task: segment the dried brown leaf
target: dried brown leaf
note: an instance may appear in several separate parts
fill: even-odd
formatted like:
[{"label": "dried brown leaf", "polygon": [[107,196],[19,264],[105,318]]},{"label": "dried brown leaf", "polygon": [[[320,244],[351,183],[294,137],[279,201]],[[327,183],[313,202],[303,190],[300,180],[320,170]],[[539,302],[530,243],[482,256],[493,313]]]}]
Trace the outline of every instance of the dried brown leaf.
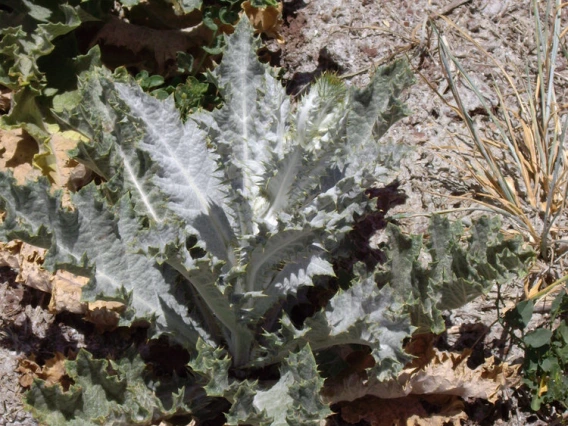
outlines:
[{"label": "dried brown leaf", "polygon": [[37,377],[37,373],[41,372],[41,368],[35,361],[35,356],[32,354],[29,358],[20,360],[18,368],[17,367],[16,371],[22,374],[19,379],[19,383],[23,388],[27,388],[31,386],[35,377]]},{"label": "dried brown leaf", "polygon": [[60,382],[63,377],[66,373],[64,364],[66,359],[62,352],[56,352],[54,357],[46,361],[44,366],[41,371],[36,375],[41,379],[45,380],[47,385],[50,386]]},{"label": "dried brown leaf", "polygon": [[427,403],[429,407],[436,407],[435,412],[424,417],[420,417],[416,415],[409,417],[407,421],[407,426],[461,426],[468,417],[464,410],[464,403],[458,396],[434,395],[432,396],[425,396],[421,397],[421,400]]},{"label": "dried brown leaf", "polygon": [[27,388],[33,384],[33,379],[38,378],[44,380],[49,387],[57,383],[59,383],[66,373],[64,364],[66,359],[62,353],[56,352],[54,357],[46,361],[45,365],[41,368],[36,362],[33,354],[28,358],[20,361],[17,371],[22,374],[20,377],[19,382],[22,387]]},{"label": "dried brown leaf", "polygon": [[492,403],[496,402],[499,398],[501,391],[505,389],[520,386],[521,378],[519,374],[520,364],[511,366],[507,363],[496,364],[494,357],[486,358],[485,362],[481,367],[479,377],[484,381],[492,382],[496,385],[492,388],[488,386],[486,390],[490,393],[487,398]]},{"label": "dried brown leaf", "polygon": [[43,269],[43,264],[46,251],[47,250],[22,242],[20,246],[19,257],[19,272],[16,281],[22,283],[27,286],[46,292],[51,292],[51,273]]},{"label": "dried brown leaf", "polygon": [[[44,175],[48,176],[52,184],[53,189],[64,189],[62,203],[62,205],[71,208],[70,197],[69,190],[75,191],[88,182],[92,174],[86,171],[85,166],[81,165],[69,157],[68,152],[76,147],[78,141],[88,141],[85,137],[77,132],[73,131],[65,131],[61,132],[58,125],[49,125],[47,129],[51,132],[51,137],[47,143],[45,152],[38,154],[34,157],[34,164],[39,167]],[[78,181],[76,177],[81,177],[83,181]]]},{"label": "dried brown leaf", "polygon": [[467,349],[459,354],[435,350],[435,356],[430,363],[422,369],[405,369],[399,377],[398,381],[406,392],[414,394],[437,394],[454,395],[466,398],[482,398],[494,403],[498,398],[499,394],[502,389],[518,385],[520,379],[517,373],[519,366],[509,366],[506,362],[496,365],[493,357],[487,359],[485,363],[473,370],[466,365],[472,350]]},{"label": "dried brown leaf", "polygon": [[126,306],[122,303],[113,301],[97,301],[88,303],[88,308],[85,319],[95,324],[97,331],[101,332],[106,331],[112,331],[117,328],[121,313],[125,310]]},{"label": "dried brown leaf", "polygon": [[413,336],[409,343],[405,346],[405,350],[409,355],[413,356],[413,360],[407,365],[407,368],[424,368],[435,357],[436,353],[434,347],[435,342],[439,337],[432,333],[421,333]]},{"label": "dried brown leaf", "polygon": [[20,184],[24,184],[27,179],[33,180],[41,175],[40,171],[33,166],[34,157],[39,151],[37,143],[32,137],[21,129],[5,130],[0,128],[0,170],[11,170],[16,180]]},{"label": "dried brown leaf", "polygon": [[184,52],[196,55],[201,55],[200,46],[207,46],[212,42],[213,32],[204,25],[199,25],[195,27],[182,30],[159,30],[129,23],[112,16],[96,35],[90,45],[100,45],[103,53],[103,59],[109,67],[121,65],[143,69],[168,77],[171,73],[175,73],[177,69],[177,52]]},{"label": "dried brown leaf", "polygon": [[[458,397],[452,396],[433,397],[428,396],[422,397],[411,395],[407,397],[392,399],[381,399],[370,395],[351,402],[344,402],[340,404],[342,419],[349,423],[356,424],[364,420],[372,426],[428,426],[461,425],[461,420],[467,419],[463,402]],[[424,407],[427,402],[428,412]]]},{"label": "dried brown leaf", "polygon": [[78,133],[73,131],[60,132],[59,125],[48,126],[51,136],[49,143],[49,147],[52,153],[46,154],[39,154],[35,160],[38,165],[44,169],[44,174],[49,175],[52,182],[57,188],[64,188],[66,185],[72,170],[78,163],[69,158],[68,151],[74,149],[80,140],[86,141],[87,139]]},{"label": "dried brown leaf", "polygon": [[52,278],[52,296],[48,308],[51,313],[69,312],[81,314],[87,313],[87,304],[81,301],[81,288],[88,283],[89,279],[85,277],[75,275],[67,271],[59,270]]},{"label": "dried brown leaf", "polygon": [[18,184],[23,185],[28,180],[37,180],[42,174],[50,179],[54,189],[64,189],[62,202],[64,206],[71,207],[70,202],[69,190],[74,191],[87,183],[91,175],[84,166],[69,158],[68,151],[76,147],[78,140],[86,140],[85,137],[74,131],[60,132],[58,125],[47,125],[52,137],[39,149],[37,142],[22,129],[6,130],[0,129],[0,170],[11,170]]},{"label": "dried brown leaf", "polygon": [[519,366],[511,366],[506,363],[496,364],[494,358],[488,358],[484,364],[474,369],[470,369],[467,365],[467,361],[471,353],[470,349],[460,353],[441,352],[435,349],[433,353],[427,348],[424,352],[425,359],[415,359],[394,379],[381,382],[368,383],[366,372],[357,372],[345,377],[326,381],[326,387],[322,393],[328,402],[332,403],[344,400],[352,400],[367,395],[372,395],[383,399],[400,398],[410,395],[452,395],[464,398],[482,398],[494,402],[499,398],[500,392],[504,389],[518,386],[520,379],[518,372]]},{"label": "dried brown leaf", "polygon": [[15,270],[19,268],[19,256],[20,248],[22,243],[19,241],[11,241],[7,243],[0,242],[0,267],[9,267]]},{"label": "dried brown leaf", "polygon": [[363,420],[367,422],[372,426],[376,426],[389,425],[398,426],[407,425],[406,420],[412,416],[425,417],[427,413],[418,399],[412,397],[408,398],[386,400],[371,396],[367,396],[348,403],[341,404],[341,415],[344,420],[351,424],[357,424]]},{"label": "dried brown leaf", "polygon": [[124,311],[125,307],[124,303],[113,301],[99,301],[86,303],[81,301],[82,289],[89,281],[88,277],[78,276],[66,271],[59,270],[52,278],[52,295],[49,306],[49,310],[53,313],[66,312],[71,312],[85,315],[85,319],[95,324],[98,331],[112,331],[117,327],[120,318],[120,314]]},{"label": "dried brown leaf", "polygon": [[280,43],[284,43],[284,38],[278,33],[283,23],[282,16],[282,3],[280,3],[276,6],[268,6],[261,8],[256,8],[251,5],[249,0],[245,1],[241,6],[253,26],[258,33],[263,33],[270,37],[275,39]]},{"label": "dried brown leaf", "polygon": [[120,315],[125,310],[125,304],[114,301],[99,301],[87,303],[81,301],[82,289],[89,281],[87,277],[76,275],[64,270],[57,270],[54,275],[42,268],[46,250],[18,241],[12,241],[8,243],[0,243],[0,266],[8,266],[19,271],[16,281],[21,282],[25,285],[52,294],[48,307],[49,311],[53,314],[64,312],[70,312],[85,315],[85,319],[95,324],[99,331],[113,330],[117,327]]}]

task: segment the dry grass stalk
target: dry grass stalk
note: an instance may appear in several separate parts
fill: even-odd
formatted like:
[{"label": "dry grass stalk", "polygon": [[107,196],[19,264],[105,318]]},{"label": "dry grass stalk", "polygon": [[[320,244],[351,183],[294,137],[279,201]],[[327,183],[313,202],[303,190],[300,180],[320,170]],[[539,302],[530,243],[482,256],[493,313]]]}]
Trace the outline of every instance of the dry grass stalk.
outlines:
[{"label": "dry grass stalk", "polygon": [[[562,239],[565,228],[558,224],[560,218],[565,216],[566,200],[568,193],[568,153],[565,148],[565,139],[568,122],[565,105],[558,104],[556,96],[556,67],[562,41],[568,32],[568,28],[561,30],[561,10],[568,5],[558,0],[547,0],[543,14],[539,9],[539,1],[532,0],[537,62],[536,76],[529,75],[528,65],[524,82],[519,83],[508,73],[503,64],[496,59],[465,31],[448,18],[440,15],[430,20],[431,27],[438,36],[439,58],[455,103],[451,105],[438,93],[441,99],[449,105],[466,125],[470,137],[466,140],[458,136],[470,149],[473,161],[463,164],[482,189],[472,197],[485,207],[512,220],[520,233],[524,235],[533,246],[541,258],[550,266],[566,246],[568,242]],[[496,110],[490,105],[460,62],[453,54],[437,23],[437,19],[443,20],[452,33],[468,41],[493,64],[498,72],[494,79],[494,89],[499,104]],[[472,90],[484,109],[494,131],[478,128],[465,106],[458,87],[458,81]],[[540,296],[568,280],[566,276],[539,292],[541,282],[529,290],[528,297]],[[516,108],[509,107],[512,98]]]}]

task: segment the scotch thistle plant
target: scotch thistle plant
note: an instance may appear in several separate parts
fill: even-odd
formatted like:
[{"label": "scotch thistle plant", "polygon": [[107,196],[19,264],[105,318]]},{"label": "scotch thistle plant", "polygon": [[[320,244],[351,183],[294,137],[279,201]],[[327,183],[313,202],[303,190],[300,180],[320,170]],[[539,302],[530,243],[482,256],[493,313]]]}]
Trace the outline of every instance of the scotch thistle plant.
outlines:
[{"label": "scotch thistle plant", "polygon": [[[318,369],[316,355],[339,345],[362,345],[368,347],[375,362],[361,391],[372,393],[375,386],[396,375],[409,359],[403,343],[415,330],[443,330],[442,311],[463,305],[488,290],[495,280],[505,283],[523,269],[528,257],[517,240],[502,238],[497,221],[484,218],[473,225],[466,239],[462,227],[439,217],[433,218],[429,242],[418,236],[406,236],[394,226],[389,226],[388,263],[375,271],[357,264],[344,287],[332,295],[328,303],[296,323],[286,308],[297,301],[305,287],[325,286],[325,280],[334,278],[333,258],[342,255],[340,245],[359,217],[375,208],[364,192],[371,183],[389,182],[404,146],[381,143],[380,139],[392,124],[409,113],[398,96],[414,80],[405,60],[377,69],[367,88],[348,88],[336,77],[324,74],[293,108],[272,68],[259,62],[256,53],[259,44],[247,19],[242,19],[227,41],[221,64],[209,75],[224,101],[220,110],[194,112],[183,121],[171,98],[161,100],[145,93],[132,78],[94,66],[81,75],[73,100],[60,110],[59,119],[84,137],[71,154],[100,178],[71,195],[72,209],[61,206],[61,193],[53,193],[46,179],[20,186],[9,173],[0,173],[0,207],[5,213],[0,231],[0,240],[20,239],[48,250],[43,267],[53,272],[62,269],[90,279],[82,291],[84,301],[115,301],[124,304],[118,326],[147,325],[149,338],[167,336],[190,352],[189,376],[158,384],[149,377],[139,356],[134,353],[117,360],[98,360],[84,350],[65,364],[72,386],[50,386],[37,379],[26,398],[37,419],[51,425],[147,424],[188,412],[197,417],[214,410],[220,398],[227,402],[227,425],[314,425],[331,412],[319,394],[325,382]],[[255,370],[277,366],[279,376],[273,380],[255,380]],[[426,250],[433,261],[424,266],[420,255]]]}]

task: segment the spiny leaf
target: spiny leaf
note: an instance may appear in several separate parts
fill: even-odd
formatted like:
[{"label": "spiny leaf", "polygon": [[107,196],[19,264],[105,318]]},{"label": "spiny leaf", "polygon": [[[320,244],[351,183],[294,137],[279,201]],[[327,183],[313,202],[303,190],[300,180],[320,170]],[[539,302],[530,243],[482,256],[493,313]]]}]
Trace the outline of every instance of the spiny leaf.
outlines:
[{"label": "spiny leaf", "polygon": [[[307,345],[296,352],[291,353],[283,362],[280,368],[280,379],[268,389],[253,392],[249,382],[241,384],[235,396],[236,403],[231,409],[227,417],[227,425],[235,425],[252,422],[258,425],[268,424],[282,426],[316,425],[332,412],[322,401],[319,392],[323,384],[323,380],[319,375],[315,361],[310,347]],[[243,403],[249,406],[245,410]]]},{"label": "spiny leaf", "polygon": [[389,264],[379,276],[380,283],[389,283],[402,295],[406,295],[414,325],[425,331],[430,329],[434,332],[443,332],[444,326],[442,311],[446,309],[456,309],[488,291],[497,282],[503,284],[518,274],[526,271],[526,266],[534,254],[530,251],[523,248],[519,239],[506,240],[499,231],[499,222],[497,218],[490,219],[482,217],[473,224],[467,244],[460,242],[464,229],[458,224],[451,225],[448,219],[433,215],[429,231],[431,236],[426,246],[431,254],[432,262],[426,266],[420,265],[419,256],[424,249],[421,237],[404,236],[399,229],[389,225]]},{"label": "spiny leaf", "polygon": [[[137,225],[132,223],[133,215],[128,198],[124,197],[114,211],[97,194],[92,184],[70,197],[75,210],[67,211],[61,205],[60,195],[50,196],[49,185],[43,180],[23,186],[17,186],[11,177],[0,173],[0,193],[1,207],[7,214],[0,236],[7,240],[16,238],[47,249],[44,267],[52,271],[62,269],[91,278],[90,284],[83,289],[83,297],[91,301],[102,297],[127,302],[134,311],[131,319],[123,318],[120,325],[126,325],[137,319],[142,319],[155,321],[157,333],[177,333],[180,341],[195,342],[200,335],[209,340],[208,335],[195,320],[188,316],[185,300],[176,292],[173,284],[175,277],[165,269],[158,267],[152,259],[132,252],[131,241],[135,240]],[[145,284],[139,286],[140,280]]]},{"label": "spiny leaf", "polygon": [[197,398],[192,401],[187,398],[183,387],[177,390],[177,394],[167,396],[171,401],[171,407],[166,408],[160,398],[148,386],[144,380],[145,365],[139,356],[123,358],[117,362],[95,359],[87,351],[80,350],[75,361],[65,362],[67,374],[75,382],[66,390],[59,384],[49,386],[37,379],[26,397],[26,402],[38,420],[54,426],[97,425],[104,424],[111,425],[127,423],[133,425],[147,425],[159,419],[166,419],[176,414],[191,413],[191,406],[204,405]]}]

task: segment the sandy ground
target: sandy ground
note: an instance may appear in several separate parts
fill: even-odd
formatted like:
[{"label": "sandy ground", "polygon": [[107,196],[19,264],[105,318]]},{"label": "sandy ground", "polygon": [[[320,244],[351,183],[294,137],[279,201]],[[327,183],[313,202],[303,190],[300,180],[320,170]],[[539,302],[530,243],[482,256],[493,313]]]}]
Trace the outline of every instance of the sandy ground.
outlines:
[{"label": "sandy ground", "polygon": [[[486,100],[495,107],[498,99],[492,86],[497,74],[495,66],[481,53],[455,34],[441,16],[445,16],[467,31],[516,78],[524,78],[518,70],[534,71],[534,31],[529,0],[348,0],[285,0],[284,11],[285,24],[280,33],[286,43],[267,42],[276,62],[284,68],[288,91],[293,95],[299,95],[305,86],[324,71],[335,71],[350,85],[362,86],[367,83],[375,67],[398,57],[408,56],[417,76],[417,83],[405,93],[405,98],[413,114],[395,125],[386,136],[394,142],[409,144],[413,149],[402,161],[398,178],[398,190],[403,200],[389,210],[388,215],[397,215],[398,220],[407,232],[420,233],[427,229],[429,212],[450,209],[463,209],[450,215],[466,222],[482,213],[465,209],[476,205],[453,197],[475,192],[475,182],[463,167],[465,153],[455,143],[455,134],[467,136],[466,129],[455,113],[433,91],[432,86],[449,102],[451,97],[437,54],[437,37],[426,23],[431,18],[443,32],[452,50],[475,80]],[[75,349],[82,346],[83,332],[59,323],[57,318],[47,313],[40,295],[13,283],[15,276],[8,268],[2,268],[0,276],[0,416],[0,425],[36,425],[21,404],[20,374],[16,371],[19,361],[34,351],[61,348],[71,341]],[[466,347],[473,348],[479,362],[493,355],[506,362],[519,362],[523,353],[517,348],[509,346],[496,320],[496,295],[495,291],[449,314],[447,318],[448,331],[441,341],[445,349],[460,350]],[[511,391],[495,406],[478,401],[468,401],[468,425],[547,425],[527,410],[527,398]],[[488,125],[487,116],[483,114],[480,102],[467,87],[463,87],[466,108],[480,125]],[[512,305],[522,294],[521,283],[515,283],[504,291],[506,302]],[[557,70],[568,81],[568,70],[563,62]],[[56,340],[47,346],[41,341],[47,336]],[[543,319],[536,315],[533,326]],[[564,94],[566,87],[560,87],[559,92]],[[503,93],[506,100],[511,93]]]}]

